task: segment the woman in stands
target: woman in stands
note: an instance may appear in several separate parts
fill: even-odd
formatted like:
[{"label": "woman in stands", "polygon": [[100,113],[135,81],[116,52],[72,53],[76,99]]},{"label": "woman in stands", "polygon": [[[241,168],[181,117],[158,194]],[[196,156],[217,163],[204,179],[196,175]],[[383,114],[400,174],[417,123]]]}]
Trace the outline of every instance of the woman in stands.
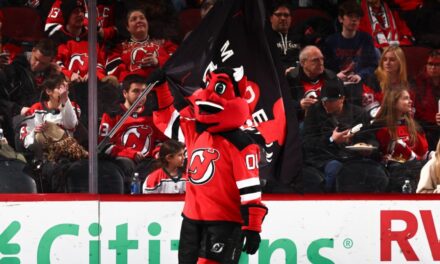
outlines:
[{"label": "woman in stands", "polygon": [[440,141],[438,141],[434,157],[427,162],[422,169],[420,175],[420,180],[419,180],[416,192],[419,193],[440,193]]},{"label": "woman in stands", "polygon": [[402,49],[397,46],[390,46],[385,48],[379,61],[379,65],[373,74],[366,79],[363,89],[363,105],[365,109],[371,113],[373,117],[374,117],[385,93],[391,90],[409,89],[410,86],[407,75],[407,68],[405,55]]},{"label": "woman in stands", "polygon": [[108,73],[118,78],[121,83],[128,74],[137,74],[145,78],[153,71],[157,68],[163,66],[170,56],[177,48],[177,47],[172,41],[152,39],[149,34],[149,25],[144,11],[139,9],[135,9],[128,12],[126,20],[126,28],[130,35],[130,39],[116,46],[114,50],[109,54],[106,65],[106,69]]},{"label": "woman in stands", "polygon": [[412,102],[408,89],[394,89],[386,92],[383,99],[381,107],[374,121],[373,127],[377,129],[376,136],[379,143],[383,161],[387,163],[390,161],[396,161],[402,163],[413,160],[421,160],[426,159],[428,148],[426,137],[420,127],[414,119],[412,113]]},{"label": "woman in stands", "polygon": [[440,111],[438,103],[440,99],[440,50],[433,50],[429,55],[423,72],[416,77],[415,102],[415,117],[425,131],[428,141],[430,150],[435,150],[440,134]]},{"label": "woman in stands", "polygon": [[71,137],[78,123],[78,118],[80,115],[80,110],[78,106],[75,102],[71,102],[68,96],[68,84],[65,75],[60,72],[52,72],[43,82],[41,86],[42,92],[42,100],[31,106],[25,115],[29,117],[28,121],[26,123],[26,129],[21,137],[24,141],[24,146],[27,148],[35,143],[35,134],[39,132],[44,132],[48,122],[55,123],[65,130]]},{"label": "woman in stands", "polygon": [[87,153],[76,141],[72,136],[78,124],[78,119],[81,111],[75,102],[71,102],[68,96],[68,84],[64,74],[55,70],[43,81],[41,86],[42,92],[41,101],[33,104],[25,114],[27,116],[22,125],[20,132],[20,139],[23,140],[24,146],[33,153],[35,160],[43,161],[41,169],[41,184],[39,184],[39,192],[65,192],[65,181],[64,172],[70,165],[72,161],[81,159],[87,157]]}]

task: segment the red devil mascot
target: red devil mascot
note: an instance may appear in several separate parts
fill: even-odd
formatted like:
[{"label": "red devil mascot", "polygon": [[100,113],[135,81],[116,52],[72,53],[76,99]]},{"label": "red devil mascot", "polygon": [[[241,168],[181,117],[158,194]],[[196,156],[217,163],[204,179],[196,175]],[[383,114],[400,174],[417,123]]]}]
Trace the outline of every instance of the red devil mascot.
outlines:
[{"label": "red devil mascot", "polygon": [[[249,254],[253,254],[259,249],[261,226],[268,209],[261,201],[261,190],[259,178],[259,146],[240,128],[250,116],[249,104],[241,96],[246,87],[246,77],[235,81],[233,69],[222,68],[206,73],[205,87],[195,91],[189,99],[190,105],[179,111],[173,106],[173,97],[166,83],[155,88],[159,109],[154,112],[155,125],[167,135],[186,142],[188,156],[188,181],[179,245],[179,263],[237,263],[242,250]],[[164,80],[163,72],[157,71],[156,79]]]}]

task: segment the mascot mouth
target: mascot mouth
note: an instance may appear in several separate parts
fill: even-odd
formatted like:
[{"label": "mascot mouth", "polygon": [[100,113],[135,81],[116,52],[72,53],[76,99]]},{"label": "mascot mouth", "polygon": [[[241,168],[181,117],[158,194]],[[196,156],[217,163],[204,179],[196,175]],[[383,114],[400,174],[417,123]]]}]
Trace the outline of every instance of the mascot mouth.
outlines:
[{"label": "mascot mouth", "polygon": [[199,115],[200,114],[213,114],[218,113],[224,110],[224,107],[218,104],[212,102],[206,101],[201,101],[199,100],[194,103],[199,107],[200,111]]}]

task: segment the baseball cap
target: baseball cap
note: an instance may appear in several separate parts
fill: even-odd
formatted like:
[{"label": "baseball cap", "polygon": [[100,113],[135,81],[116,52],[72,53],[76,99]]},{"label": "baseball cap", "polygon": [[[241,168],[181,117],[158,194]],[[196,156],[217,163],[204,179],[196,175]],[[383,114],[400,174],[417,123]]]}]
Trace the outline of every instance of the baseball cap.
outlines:
[{"label": "baseball cap", "polygon": [[344,96],[344,87],[342,82],[338,79],[333,79],[325,81],[323,86],[321,89],[321,93],[320,97],[322,101],[335,100],[339,99]]}]

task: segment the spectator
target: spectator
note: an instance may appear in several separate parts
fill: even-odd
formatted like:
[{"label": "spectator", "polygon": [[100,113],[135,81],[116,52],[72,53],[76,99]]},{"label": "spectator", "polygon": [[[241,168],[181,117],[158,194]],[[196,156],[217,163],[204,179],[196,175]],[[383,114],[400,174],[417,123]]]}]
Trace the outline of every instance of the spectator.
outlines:
[{"label": "spectator", "polygon": [[187,179],[183,176],[184,170],[183,168],[185,159],[184,154],[185,146],[183,143],[170,139],[161,144],[158,158],[160,167],[147,176],[142,188],[144,194],[157,193],[169,193],[174,194],[181,193],[185,193],[185,187]]},{"label": "spectator", "polygon": [[379,109],[380,102],[382,102],[383,95],[389,91],[399,89],[409,89],[410,86],[407,75],[407,69],[405,55],[402,49],[397,46],[390,46],[385,48],[379,61],[379,65],[374,74],[368,77],[363,86],[362,101],[362,106],[374,117]]},{"label": "spectator", "polygon": [[[55,33],[51,37],[58,46],[58,50],[56,59],[66,77],[68,77],[70,81],[87,82],[88,76],[88,31],[84,24],[85,12],[85,6],[82,1],[63,1],[60,7],[63,14],[65,24]],[[97,75],[100,80],[105,77],[106,74],[103,67],[104,57],[103,51],[98,46],[98,56]]]},{"label": "spectator", "polygon": [[283,68],[286,72],[290,70],[298,65],[299,54],[301,47],[299,37],[294,35],[294,34],[290,29],[292,21],[291,13],[291,9],[289,5],[285,3],[281,3],[275,5],[271,14],[270,19],[272,30],[271,35],[275,42],[276,48],[278,52]]},{"label": "spectator", "polygon": [[128,12],[126,21],[127,29],[130,34],[130,40],[125,41],[117,46],[108,57],[106,68],[109,74],[117,77],[121,83],[128,74],[137,74],[145,78],[155,69],[164,65],[168,59],[172,52],[174,52],[177,46],[169,41],[163,40],[157,40],[151,39],[148,33],[149,31],[149,25],[146,16],[142,10],[135,9]]},{"label": "spectator", "polygon": [[360,20],[363,15],[361,7],[354,1],[348,1],[344,2],[339,8],[338,20],[342,25],[342,31],[329,36],[325,41],[325,47],[324,52],[326,60],[326,67],[336,73],[339,79],[346,83],[358,83],[363,80],[368,76],[372,74],[377,66],[377,61],[374,44],[372,38],[367,33],[358,31]]},{"label": "spectator", "polygon": [[[330,192],[334,191],[335,186],[336,176],[343,165],[344,160],[345,161],[358,156],[346,149],[346,146],[361,142],[371,145],[376,145],[373,135],[370,133],[355,133],[356,131],[351,129],[361,124],[365,127],[369,124],[369,118],[366,112],[359,107],[345,102],[344,89],[342,82],[336,78],[325,82],[322,88],[320,98],[320,102],[310,106],[306,117],[304,121],[304,141],[303,145],[305,154],[305,163],[323,172],[325,179],[325,187],[326,191]],[[364,153],[368,156],[371,153]]]},{"label": "spectator", "polygon": [[297,111],[300,122],[304,117],[308,108],[318,102],[318,97],[320,96],[321,88],[326,81],[337,79],[336,75],[331,71],[324,68],[324,57],[321,52],[320,49],[315,46],[306,46],[299,54],[300,65],[296,68],[287,74],[287,79],[289,83],[290,91],[294,105]]},{"label": "spectator", "polygon": [[440,193],[440,163],[439,165],[440,157],[440,141],[438,141],[436,149],[435,154],[423,167],[420,173],[420,177],[417,188],[416,193]]},{"label": "spectator", "polygon": [[63,171],[68,168],[69,162],[87,157],[87,153],[73,138],[73,134],[79,123],[80,110],[77,104],[69,99],[68,94],[68,83],[64,75],[60,72],[54,71],[45,80],[41,85],[42,93],[41,101],[33,104],[25,114],[27,117],[22,123],[20,131],[20,138],[23,142],[25,148],[32,151],[35,159],[40,160],[49,161],[43,172],[43,178],[49,179],[49,185],[44,187],[42,191],[49,192],[53,191],[58,192],[65,190],[65,182],[62,177]]},{"label": "spectator", "polygon": [[[124,172],[126,192],[128,193],[132,175],[136,171],[145,176],[150,172],[152,163],[154,160],[154,151],[158,143],[166,138],[159,132],[153,123],[151,111],[151,105],[149,100],[146,106],[147,99],[143,98],[139,103],[132,115],[127,118],[113,137],[109,139],[109,144],[104,152],[115,160]],[[145,79],[138,75],[129,75],[123,82],[123,90],[124,102],[120,104],[119,111],[108,113],[104,113],[102,117],[99,132],[99,141],[102,141],[130,107],[146,87]]]},{"label": "spectator", "polygon": [[[112,39],[116,36],[117,32],[117,28],[115,26],[115,0],[106,1],[108,0],[97,0],[97,18],[98,34],[103,40],[107,41]],[[63,0],[55,0],[51,7],[45,23],[45,31],[48,36],[52,36],[56,31],[60,30],[65,23],[69,20],[69,15],[63,13],[61,8]],[[88,23],[87,4],[87,0],[64,0],[64,2],[76,2],[80,5],[85,7],[84,12],[84,24],[87,28]]]},{"label": "spectator", "polygon": [[360,30],[369,33],[372,37],[377,48],[383,48],[392,45],[409,46],[413,45],[414,39],[411,31],[403,20],[401,20],[398,13],[390,9],[385,1],[379,0],[361,0],[361,6],[365,16],[361,19],[360,26]]},{"label": "spectator", "polygon": [[15,132],[12,118],[18,115],[25,113],[34,102],[38,101],[40,94],[39,86],[47,76],[51,65],[55,66],[53,62],[56,52],[55,44],[49,40],[45,39],[38,42],[32,50],[16,57],[9,65],[4,65],[0,70],[0,86],[4,89],[0,89],[0,116],[4,116],[3,127],[5,136],[13,147],[14,143]]},{"label": "spectator", "polygon": [[35,134],[39,132],[44,132],[46,126],[46,122],[50,122],[55,123],[62,127],[71,137],[78,123],[78,118],[81,112],[78,106],[75,102],[71,102],[68,96],[68,84],[63,73],[53,73],[42,83],[41,88],[43,91],[41,101],[34,104],[26,111],[25,115],[30,116],[32,121],[27,120],[25,130],[22,131],[21,137],[24,141],[24,146],[28,148],[35,143]]},{"label": "spectator", "polygon": [[434,50],[429,54],[424,71],[416,77],[415,101],[415,117],[425,131],[428,141],[430,150],[434,150],[439,139],[440,127],[439,129],[440,121],[440,111],[439,107],[440,93],[440,50]]},{"label": "spectator", "polygon": [[375,118],[373,126],[377,131],[375,136],[379,142],[383,161],[387,163],[396,161],[402,163],[413,160],[421,160],[426,158],[428,150],[428,144],[425,136],[422,130],[412,116],[412,101],[408,89],[403,88],[389,91],[385,93],[381,107]]}]

